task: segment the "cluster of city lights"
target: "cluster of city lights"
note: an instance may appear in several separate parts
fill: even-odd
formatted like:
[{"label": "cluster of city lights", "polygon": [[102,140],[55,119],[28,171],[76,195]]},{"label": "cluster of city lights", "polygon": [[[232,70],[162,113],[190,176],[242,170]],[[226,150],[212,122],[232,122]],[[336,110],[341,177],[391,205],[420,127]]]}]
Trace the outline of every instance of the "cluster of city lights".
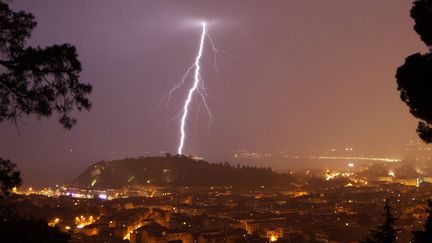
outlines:
[{"label": "cluster of city lights", "polygon": [[128,229],[127,233],[126,234],[123,238],[123,240],[130,240],[130,237],[131,233],[132,233],[137,229],[143,226],[143,224],[139,223],[129,228]]},{"label": "cluster of city lights", "polygon": [[91,215],[87,217],[86,217],[82,215],[81,216],[77,216],[75,219],[75,222],[76,228],[80,229],[86,226],[94,223],[97,219]]},{"label": "cluster of city lights", "polygon": [[354,173],[352,172],[330,172],[330,170],[327,170],[326,173],[326,180],[331,180],[337,177],[349,177],[354,175]]},{"label": "cluster of city lights", "polygon": [[319,156],[315,158],[329,160],[327,159],[336,160],[351,160],[370,161],[374,161],[387,162],[392,163],[401,162],[401,159],[390,158],[380,157],[354,157],[336,156]]}]

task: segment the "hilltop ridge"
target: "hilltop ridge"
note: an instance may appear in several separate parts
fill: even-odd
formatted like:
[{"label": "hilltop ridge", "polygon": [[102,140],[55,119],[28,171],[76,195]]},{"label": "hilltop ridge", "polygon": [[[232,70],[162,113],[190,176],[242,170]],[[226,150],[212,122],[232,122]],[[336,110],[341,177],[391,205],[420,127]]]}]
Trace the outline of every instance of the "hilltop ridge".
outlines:
[{"label": "hilltop ridge", "polygon": [[227,162],[223,163],[211,163],[207,161],[189,156],[177,155],[175,156],[167,155],[164,157],[151,157],[127,158],[118,160],[97,162],[90,166],[85,170],[74,180],[72,184],[80,186],[98,189],[107,188],[119,188],[138,185],[177,186],[251,186],[264,185],[262,186],[279,185],[289,185],[293,180],[292,176],[286,174],[274,172],[271,168],[262,168],[240,165],[233,166]]}]

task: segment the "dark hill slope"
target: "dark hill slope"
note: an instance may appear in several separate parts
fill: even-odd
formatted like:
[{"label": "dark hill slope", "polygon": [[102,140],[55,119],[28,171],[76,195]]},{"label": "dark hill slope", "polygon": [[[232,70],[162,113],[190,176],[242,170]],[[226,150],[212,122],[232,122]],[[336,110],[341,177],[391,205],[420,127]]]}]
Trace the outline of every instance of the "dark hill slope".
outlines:
[{"label": "dark hill slope", "polygon": [[292,182],[292,177],[286,174],[282,174],[274,172],[269,168],[260,168],[245,166],[232,166],[227,163],[213,164],[203,160],[198,160],[185,156],[167,156],[165,157],[129,158],[120,160],[110,161],[103,161],[95,163],[85,170],[73,183],[82,187],[105,188],[119,188],[136,185],[180,186],[257,186],[261,185],[268,186],[287,185]]}]

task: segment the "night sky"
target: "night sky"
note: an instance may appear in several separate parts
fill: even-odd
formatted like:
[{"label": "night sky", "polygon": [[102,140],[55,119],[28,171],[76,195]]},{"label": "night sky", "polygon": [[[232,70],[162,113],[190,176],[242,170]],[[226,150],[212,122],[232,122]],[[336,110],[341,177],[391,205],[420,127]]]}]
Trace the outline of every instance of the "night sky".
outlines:
[{"label": "night sky", "polygon": [[184,72],[194,61],[201,29],[192,23],[202,20],[209,22],[209,31],[218,49],[218,73],[213,64],[211,48],[207,45],[204,54],[202,68],[213,118],[210,122],[200,100],[195,97],[189,122],[185,153],[196,154],[243,149],[260,152],[299,151],[349,146],[373,153],[390,153],[400,145],[416,138],[415,129],[417,123],[400,100],[396,88],[395,71],[407,55],[428,50],[413,30],[413,22],[409,15],[412,0],[328,0],[324,1],[250,0],[222,0],[218,1],[186,0],[123,1],[113,0],[41,0],[35,1],[15,0],[11,7],[29,11],[35,15],[38,23],[29,44],[42,46],[67,42],[76,46],[83,66],[81,81],[92,84],[94,91],[90,97],[94,106],[91,111],[77,114],[79,124],[71,131],[64,130],[57,122],[57,117],[38,120],[34,117],[24,117],[24,122],[17,127],[4,121],[0,127],[0,155],[17,163],[27,184],[60,183],[72,179],[85,168],[96,161],[158,153],[164,151],[175,154],[179,136],[177,120],[170,121],[180,111],[187,89],[181,89],[176,92],[167,107],[163,101],[164,94],[179,81]]}]

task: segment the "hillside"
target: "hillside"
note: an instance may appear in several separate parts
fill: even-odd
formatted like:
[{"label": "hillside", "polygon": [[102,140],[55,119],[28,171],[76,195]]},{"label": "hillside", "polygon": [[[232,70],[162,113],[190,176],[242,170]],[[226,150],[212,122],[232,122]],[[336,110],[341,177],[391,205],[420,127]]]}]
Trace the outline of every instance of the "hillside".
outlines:
[{"label": "hillside", "polygon": [[245,166],[233,166],[227,163],[214,164],[203,160],[198,160],[185,156],[168,156],[164,157],[154,157],[132,158],[110,161],[101,161],[94,164],[89,167],[74,180],[73,184],[83,187],[102,188],[120,188],[135,185],[181,186],[222,186],[226,185],[239,186],[251,186],[262,185],[266,186],[275,185],[288,185],[292,180],[291,176],[274,172],[269,168],[261,168]]}]

